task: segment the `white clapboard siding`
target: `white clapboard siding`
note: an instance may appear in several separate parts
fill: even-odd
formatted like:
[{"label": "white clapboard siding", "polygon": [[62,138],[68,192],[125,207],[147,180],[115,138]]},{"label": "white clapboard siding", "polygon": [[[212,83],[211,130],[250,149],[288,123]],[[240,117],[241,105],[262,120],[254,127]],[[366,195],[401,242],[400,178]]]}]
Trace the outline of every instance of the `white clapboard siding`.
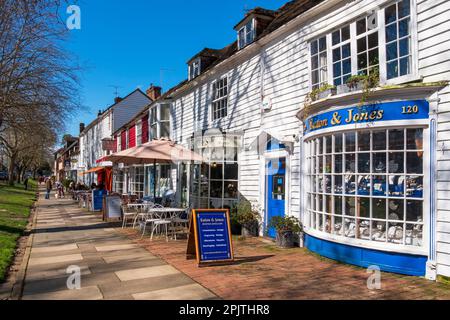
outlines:
[{"label": "white clapboard siding", "polygon": [[[313,37],[317,37],[378,7],[382,7],[391,2],[384,0],[358,0],[343,3],[308,21],[298,28],[288,34],[282,34],[261,49],[247,60],[228,64],[228,69],[224,66],[213,77],[203,80],[193,89],[175,94],[172,134],[175,140],[185,143],[195,130],[203,130],[214,126],[209,122],[211,101],[211,81],[224,74],[229,74],[230,85],[229,100],[229,116],[220,122],[220,126],[226,130],[244,133],[243,143],[246,148],[257,137],[261,127],[270,128],[284,135],[298,135],[301,131],[301,124],[295,115],[300,109],[309,90],[309,66],[307,41]],[[450,0],[417,0],[418,61],[419,73],[424,82],[450,80]],[[438,151],[437,182],[437,256],[438,264],[437,269],[439,274],[450,276],[450,107],[450,87],[439,91],[438,122],[438,149],[442,145],[443,151]],[[253,150],[244,152],[240,156],[240,191],[244,197],[260,202],[264,200],[259,198],[264,182],[264,172],[260,172],[261,159]],[[296,142],[291,156],[290,203],[290,213],[301,217],[300,206],[301,202],[300,185],[301,181],[300,152],[300,144]],[[261,115],[260,104],[262,95],[272,98],[272,110]]]}]

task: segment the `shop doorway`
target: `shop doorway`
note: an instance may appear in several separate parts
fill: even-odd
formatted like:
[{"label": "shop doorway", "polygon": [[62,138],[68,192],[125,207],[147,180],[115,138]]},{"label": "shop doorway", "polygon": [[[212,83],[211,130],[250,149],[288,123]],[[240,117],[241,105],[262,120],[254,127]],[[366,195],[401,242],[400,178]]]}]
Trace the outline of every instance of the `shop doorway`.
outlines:
[{"label": "shop doorway", "polygon": [[[286,202],[286,158],[277,158],[268,161],[266,165],[266,197],[267,201],[266,206],[266,222],[268,226],[273,216],[285,216]],[[267,236],[274,239],[276,236],[276,230],[273,228],[267,228]]]}]

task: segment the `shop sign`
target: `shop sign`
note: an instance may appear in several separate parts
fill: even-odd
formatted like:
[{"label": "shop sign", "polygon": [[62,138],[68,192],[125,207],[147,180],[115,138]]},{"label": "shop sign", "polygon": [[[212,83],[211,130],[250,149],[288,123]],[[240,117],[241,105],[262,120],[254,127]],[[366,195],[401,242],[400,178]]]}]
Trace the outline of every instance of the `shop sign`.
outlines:
[{"label": "shop sign", "polygon": [[307,134],[319,130],[335,127],[353,124],[378,122],[383,121],[408,120],[413,120],[428,119],[429,115],[429,103],[425,100],[415,100],[411,101],[400,101],[377,104],[373,104],[362,106],[358,106],[332,111],[309,117],[304,124],[304,133]]},{"label": "shop sign", "polygon": [[224,262],[230,262],[234,261],[232,242],[229,211],[225,209],[203,210],[194,210],[192,212],[190,224],[190,230],[187,253],[188,256],[196,256],[199,265],[207,263]]},{"label": "shop sign", "polygon": [[102,142],[102,150],[105,151],[114,151],[115,145],[115,141],[111,139],[103,139]]}]

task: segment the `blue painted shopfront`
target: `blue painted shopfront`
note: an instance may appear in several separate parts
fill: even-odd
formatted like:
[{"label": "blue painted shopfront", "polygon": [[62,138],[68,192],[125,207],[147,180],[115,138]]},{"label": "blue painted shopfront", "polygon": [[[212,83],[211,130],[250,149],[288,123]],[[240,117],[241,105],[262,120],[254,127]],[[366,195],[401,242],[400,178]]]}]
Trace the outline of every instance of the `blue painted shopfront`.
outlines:
[{"label": "blue painted shopfront", "polygon": [[305,246],[311,251],[328,258],[350,264],[363,267],[376,266],[380,267],[381,271],[391,272],[415,276],[425,276],[427,257],[425,256],[395,253],[364,248],[346,245],[329,241],[306,235],[305,238]]},{"label": "blue painted shopfront", "polygon": [[[376,123],[383,122],[383,126],[397,130],[409,125],[417,125],[425,129],[428,124],[429,112],[429,102],[425,100],[407,100],[373,104],[361,107],[355,106],[319,113],[310,117],[304,121],[304,127],[305,141],[309,141],[330,135],[330,129],[334,128],[338,132],[340,127],[346,133],[351,132],[349,125],[355,125],[365,123]],[[409,250],[403,253],[400,245],[397,251],[393,246],[390,250],[383,250],[378,241],[377,246],[372,246],[371,233],[366,246],[362,242],[357,245],[348,242],[345,237],[337,236],[332,239],[322,230],[310,225],[311,230],[316,230],[305,236],[305,247],[311,251],[328,258],[342,262],[362,267],[377,266],[383,271],[416,276],[425,276],[428,257],[422,250]],[[392,200],[397,196],[403,200],[402,194],[407,198],[426,199],[423,189],[418,186],[416,191],[412,183],[406,196],[406,185],[395,181],[397,177],[388,183],[375,174],[369,179],[363,170],[359,180],[344,180],[345,196],[356,196],[364,199],[377,198]],[[423,205],[423,216],[431,214],[426,210],[426,204]],[[348,171],[347,176],[357,175],[357,171]],[[361,126],[353,129],[361,133],[365,129]],[[333,185],[328,187],[341,195]],[[388,218],[391,213],[392,207],[388,207]],[[423,234],[421,239],[425,240],[427,236]],[[354,183],[354,188],[346,184]],[[367,219],[374,219],[370,215]],[[404,127],[399,127],[400,122]],[[404,170],[402,175],[407,175]],[[405,121],[411,120],[411,124]],[[337,134],[333,132],[333,138]],[[424,168],[428,166],[424,162]],[[426,174],[422,179],[426,180]],[[404,212],[408,218],[408,212]],[[407,231],[403,227],[402,232]],[[323,239],[320,233],[324,233]],[[423,230],[427,230],[425,225]],[[387,233],[387,228],[383,231]]]}]

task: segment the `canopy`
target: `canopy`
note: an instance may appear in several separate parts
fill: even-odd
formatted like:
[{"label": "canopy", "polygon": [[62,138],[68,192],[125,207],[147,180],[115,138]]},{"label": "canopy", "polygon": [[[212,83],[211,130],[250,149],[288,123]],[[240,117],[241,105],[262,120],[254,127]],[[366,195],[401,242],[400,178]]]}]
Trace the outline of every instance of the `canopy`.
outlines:
[{"label": "canopy", "polygon": [[85,175],[91,173],[95,173],[105,170],[105,167],[96,167],[91,169],[80,173],[79,175]]},{"label": "canopy", "polygon": [[[116,163],[121,163],[130,165],[143,164],[153,164],[154,177],[156,174],[156,164],[195,161],[202,162],[203,158],[196,153],[179,145],[176,144],[172,141],[164,139],[155,140],[137,147],[119,152],[104,158],[105,161],[110,161]],[[154,180],[153,196],[156,200],[156,180]]]},{"label": "canopy", "polygon": [[180,145],[175,144],[173,141],[163,139],[159,140],[155,140],[137,147],[119,152],[104,158],[105,161],[110,161],[116,163],[122,163],[130,165],[136,164],[175,163],[180,162],[197,161],[202,162],[203,158],[196,153]]}]

